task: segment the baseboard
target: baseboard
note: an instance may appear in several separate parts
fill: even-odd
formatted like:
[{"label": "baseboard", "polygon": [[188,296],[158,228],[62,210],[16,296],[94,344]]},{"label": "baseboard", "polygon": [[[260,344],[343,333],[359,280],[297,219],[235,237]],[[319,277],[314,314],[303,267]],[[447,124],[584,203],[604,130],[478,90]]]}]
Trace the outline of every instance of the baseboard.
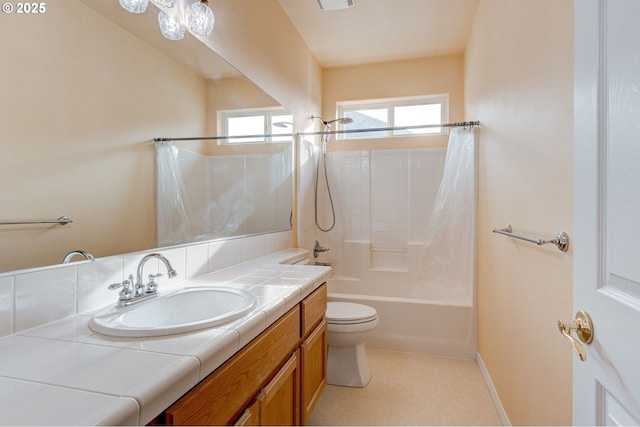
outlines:
[{"label": "baseboard", "polygon": [[496,390],[493,384],[490,376],[479,352],[477,352],[476,356],[476,360],[489,391],[500,420],[503,426],[511,426],[510,421],[503,407]]}]

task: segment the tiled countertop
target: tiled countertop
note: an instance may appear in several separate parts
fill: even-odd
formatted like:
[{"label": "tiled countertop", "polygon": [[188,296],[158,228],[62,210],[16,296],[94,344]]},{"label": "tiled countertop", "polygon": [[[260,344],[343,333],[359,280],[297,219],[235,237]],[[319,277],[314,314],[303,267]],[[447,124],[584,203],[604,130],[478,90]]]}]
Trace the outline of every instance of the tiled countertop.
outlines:
[{"label": "tiled countertop", "polygon": [[170,405],[319,286],[330,274],[330,267],[282,264],[304,254],[304,250],[291,249],[256,259],[160,290],[167,291],[186,286],[224,286],[244,289],[258,297],[258,305],[252,312],[240,319],[214,328],[189,333],[150,338],[121,338],[95,334],[88,326],[92,313],[79,315],[0,338],[0,425],[144,425]]}]

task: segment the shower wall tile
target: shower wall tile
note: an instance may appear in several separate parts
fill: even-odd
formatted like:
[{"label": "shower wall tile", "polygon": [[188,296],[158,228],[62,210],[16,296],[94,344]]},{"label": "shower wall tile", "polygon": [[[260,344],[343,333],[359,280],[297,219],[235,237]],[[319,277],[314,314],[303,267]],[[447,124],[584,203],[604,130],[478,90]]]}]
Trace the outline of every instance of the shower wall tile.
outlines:
[{"label": "shower wall tile", "polygon": [[368,239],[370,231],[370,194],[369,189],[370,185],[369,156],[369,151],[354,151],[352,152],[334,152],[329,160],[331,168],[330,176],[336,176],[337,179],[331,190],[336,189],[335,206],[339,220],[338,227],[342,234],[341,240]]},{"label": "shower wall tile", "polygon": [[[275,162],[274,156],[264,155],[247,155],[245,158],[245,171],[244,180],[245,196],[244,200],[245,204],[245,219],[242,224],[243,231],[248,234],[260,232],[260,230],[269,229],[273,230],[275,227],[275,218],[277,207],[276,195],[280,179]],[[271,168],[275,168],[272,174]]]},{"label": "shower wall tile", "polygon": [[374,246],[391,247],[406,247],[408,236],[408,205],[409,193],[408,188],[409,150],[382,150],[372,152],[371,159],[371,240]]},{"label": "shower wall tile", "polygon": [[[183,167],[183,176],[185,188],[188,190],[188,202],[194,210],[201,211],[205,210],[208,202],[208,196],[210,189],[209,184],[209,180],[203,180],[202,177],[207,176],[209,165],[205,158],[198,154],[185,150],[179,150],[180,162]],[[180,224],[173,224],[176,226]]]},{"label": "shower wall tile", "polygon": [[298,147],[299,170],[298,177],[298,192],[299,198],[297,202],[298,212],[297,218],[298,222],[298,245],[308,248],[312,248],[317,233],[314,223],[314,192],[315,172],[316,164],[314,155],[317,151],[317,147],[307,139],[301,138]]},{"label": "shower wall tile", "polygon": [[370,241],[362,241],[346,240],[331,246],[331,250],[328,254],[334,270],[332,275],[347,278],[355,278],[362,277],[364,271],[369,269],[369,251]]},{"label": "shower wall tile", "polygon": [[234,233],[242,233],[242,221],[237,218],[246,218],[246,207],[244,202],[246,189],[251,183],[245,185],[244,181],[245,169],[245,160],[243,156],[226,156],[222,158],[209,157],[209,175],[211,183],[208,196],[207,217],[211,218],[211,230],[227,234]]},{"label": "shower wall tile", "polygon": [[[328,153],[328,166],[337,217],[336,228],[321,238],[332,250],[324,255],[333,265],[334,275],[357,278],[369,283],[376,283],[380,286],[401,282],[408,271],[413,271],[419,260],[421,245],[438,190],[443,171],[446,149],[424,149],[369,151],[345,151]],[[322,205],[322,214],[326,215],[328,206]],[[372,252],[370,246],[379,251]],[[394,249],[397,251],[387,251],[383,249]],[[389,282],[389,274],[394,276]]]}]

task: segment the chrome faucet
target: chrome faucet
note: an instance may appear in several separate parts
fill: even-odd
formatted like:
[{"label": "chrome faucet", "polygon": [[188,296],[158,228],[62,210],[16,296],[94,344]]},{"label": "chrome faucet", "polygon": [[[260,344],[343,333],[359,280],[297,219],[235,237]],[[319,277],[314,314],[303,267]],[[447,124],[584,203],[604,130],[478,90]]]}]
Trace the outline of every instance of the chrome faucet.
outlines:
[{"label": "chrome faucet", "polygon": [[170,278],[176,277],[177,273],[173,268],[167,258],[158,253],[153,253],[145,256],[141,259],[138,265],[135,281],[133,275],[129,275],[129,278],[120,283],[115,283],[108,286],[110,290],[121,288],[117,305],[122,307],[134,304],[150,298],[158,296],[157,284],[156,279],[164,275],[160,273],[149,275],[149,283],[143,284],[143,269],[146,262],[152,258],[156,258],[162,262],[167,269],[167,276]]},{"label": "chrome faucet", "polygon": [[91,254],[81,250],[73,250],[66,254],[62,262],[62,263],[66,263],[70,262],[73,257],[77,255],[84,257],[87,260],[94,260],[94,258]]},{"label": "chrome faucet", "polygon": [[319,253],[328,251],[331,249],[320,246],[319,242],[316,239],[315,244],[313,251],[314,258],[318,258],[319,257]]},{"label": "chrome faucet", "polygon": [[[154,291],[157,285],[155,282],[155,279],[161,277],[162,274],[149,275],[150,282],[146,285],[143,285],[142,282],[143,268],[145,263],[152,258],[156,258],[163,262],[167,270],[167,274],[170,279],[174,277],[178,274],[173,268],[170,263],[168,259],[162,255],[158,253],[153,253],[145,256],[141,259],[138,265],[137,269],[136,282],[135,286],[146,287],[147,293],[149,290]],[[153,289],[149,288],[153,285]]]}]

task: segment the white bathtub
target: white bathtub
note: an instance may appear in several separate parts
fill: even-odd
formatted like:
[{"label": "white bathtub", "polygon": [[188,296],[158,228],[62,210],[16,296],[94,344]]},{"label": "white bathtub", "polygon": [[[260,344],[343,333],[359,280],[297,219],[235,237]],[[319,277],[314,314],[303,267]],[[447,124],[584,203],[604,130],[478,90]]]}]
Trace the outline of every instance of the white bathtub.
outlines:
[{"label": "white bathtub", "polygon": [[472,302],[472,296],[450,287],[431,286],[428,294],[424,293],[420,298],[410,294],[416,293],[407,286],[403,286],[397,281],[391,286],[374,281],[368,283],[354,278],[334,277],[328,280],[329,301],[341,301],[365,304],[375,308],[380,319],[380,324],[374,336],[367,341],[367,347],[397,351],[410,352],[469,359],[474,359],[476,355],[476,317]]}]

